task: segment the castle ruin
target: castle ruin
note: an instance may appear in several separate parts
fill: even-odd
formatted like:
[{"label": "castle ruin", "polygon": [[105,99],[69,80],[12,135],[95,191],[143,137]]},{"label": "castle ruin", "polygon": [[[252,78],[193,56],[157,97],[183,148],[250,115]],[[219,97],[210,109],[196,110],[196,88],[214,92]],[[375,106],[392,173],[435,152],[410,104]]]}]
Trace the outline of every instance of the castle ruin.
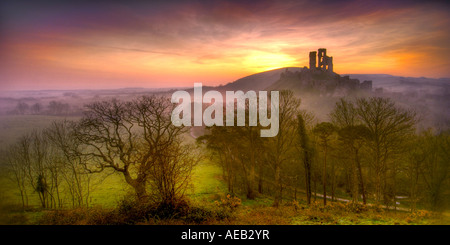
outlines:
[{"label": "castle ruin", "polygon": [[311,51],[309,54],[309,69],[306,67],[299,71],[292,72],[287,69],[280,75],[280,79],[276,83],[281,87],[294,87],[304,92],[307,91],[315,91],[321,94],[327,94],[341,96],[341,95],[356,91],[365,91],[370,92],[372,89],[372,81],[368,80],[362,82],[358,79],[352,79],[349,75],[341,76],[333,71],[333,57],[327,56],[325,48],[321,48],[316,51]]},{"label": "castle ruin", "polygon": [[[320,48],[319,50],[318,48],[318,53],[315,51],[311,51],[309,55],[310,61],[310,69],[317,68],[323,70],[321,71],[326,71],[333,72],[333,57],[327,56],[326,53],[326,49],[324,48]],[[316,57],[318,58],[316,61]],[[318,63],[317,65],[317,61],[318,59]]]}]

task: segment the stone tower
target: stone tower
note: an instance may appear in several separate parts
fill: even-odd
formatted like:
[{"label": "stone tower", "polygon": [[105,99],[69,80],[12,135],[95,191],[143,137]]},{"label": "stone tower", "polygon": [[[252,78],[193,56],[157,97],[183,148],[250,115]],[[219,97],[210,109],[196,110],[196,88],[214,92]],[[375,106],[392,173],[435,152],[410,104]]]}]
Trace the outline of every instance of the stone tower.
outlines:
[{"label": "stone tower", "polygon": [[[317,68],[322,70],[325,71],[333,72],[333,58],[326,55],[326,49],[324,48],[320,48],[319,50],[318,48],[318,53],[315,51],[311,51],[309,55],[310,61],[310,69]],[[316,54],[318,59],[317,62],[317,67],[316,64]]]},{"label": "stone tower", "polygon": [[332,72],[333,72],[333,57],[330,57],[326,56],[327,58],[327,71]]},{"label": "stone tower", "polygon": [[324,69],[326,66],[326,49],[322,48],[320,49],[318,49],[318,68],[324,70]]},{"label": "stone tower", "polygon": [[310,69],[315,68],[316,68],[316,60],[317,52],[315,51],[311,51],[309,54],[310,61],[309,64]]}]

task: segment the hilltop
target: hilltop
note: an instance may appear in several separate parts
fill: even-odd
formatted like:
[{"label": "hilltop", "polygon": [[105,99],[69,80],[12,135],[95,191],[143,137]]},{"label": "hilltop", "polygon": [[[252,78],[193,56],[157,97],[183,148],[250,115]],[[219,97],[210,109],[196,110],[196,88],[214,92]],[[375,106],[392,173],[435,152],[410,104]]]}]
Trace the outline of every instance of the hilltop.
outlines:
[{"label": "hilltop", "polygon": [[370,92],[372,89],[372,81],[368,80],[364,81],[361,83],[359,79],[350,78],[350,76],[341,76],[336,73],[315,68],[312,69],[304,68],[299,71],[293,71],[287,68],[286,68],[284,72],[280,74],[280,77],[277,81],[267,88],[267,90],[279,90],[288,89],[301,94],[307,92],[313,92],[328,95],[344,95],[356,91],[365,91]]},{"label": "hilltop", "polygon": [[292,71],[300,71],[304,68],[296,67],[288,67],[286,68],[281,68],[262,72],[250,75],[239,79],[233,82],[227,84],[223,86],[218,87],[219,90],[226,90],[231,91],[240,90],[244,91],[253,90],[257,91],[260,90],[264,90],[272,85],[276,81],[280,78],[280,76],[284,73],[286,69],[290,69]]}]

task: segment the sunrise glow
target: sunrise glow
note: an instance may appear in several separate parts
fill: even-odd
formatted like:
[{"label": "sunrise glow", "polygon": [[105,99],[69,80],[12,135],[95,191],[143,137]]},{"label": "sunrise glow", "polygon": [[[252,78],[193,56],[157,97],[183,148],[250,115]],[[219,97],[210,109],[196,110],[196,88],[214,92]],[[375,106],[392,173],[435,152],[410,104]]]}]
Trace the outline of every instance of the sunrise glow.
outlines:
[{"label": "sunrise glow", "polygon": [[333,58],[336,73],[379,73],[405,76],[450,77],[450,48],[449,13],[448,5],[439,3],[418,3],[379,1],[340,1],[317,5],[312,1],[256,1],[244,4],[239,1],[167,1],[150,3],[136,2],[126,5],[113,2],[105,7],[101,4],[74,3],[66,4],[53,2],[36,4],[3,3],[1,10],[4,21],[1,28],[0,49],[2,56],[0,63],[0,90],[34,89],[62,89],[140,87],[164,87],[191,86],[194,81],[210,85],[224,84],[254,73],[282,67],[302,67],[308,65],[308,52],[325,46]]}]

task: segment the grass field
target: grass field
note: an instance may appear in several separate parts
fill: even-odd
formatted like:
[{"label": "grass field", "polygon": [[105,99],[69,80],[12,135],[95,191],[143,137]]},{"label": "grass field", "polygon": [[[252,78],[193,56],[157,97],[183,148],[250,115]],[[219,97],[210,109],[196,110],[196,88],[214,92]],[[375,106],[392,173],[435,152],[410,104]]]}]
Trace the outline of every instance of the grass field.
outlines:
[{"label": "grass field", "polygon": [[190,198],[197,201],[211,200],[215,195],[226,193],[226,188],[225,184],[221,179],[221,171],[219,167],[214,165],[212,162],[206,160],[201,162],[195,167],[192,178],[192,186],[186,195]]},{"label": "grass field", "polygon": [[[225,218],[201,219],[204,224],[292,224],[296,225],[323,224],[337,225],[360,224],[392,225],[397,224],[450,224],[449,213],[435,215],[429,212],[420,212],[412,213],[381,210],[376,208],[356,207],[341,203],[331,203],[324,208],[319,198],[311,207],[305,204],[302,196],[298,194],[298,201],[286,201],[278,208],[270,207],[273,201],[271,197],[262,195],[253,200],[247,200],[244,195],[234,198],[227,197],[227,188],[225,183],[222,179],[222,172],[219,166],[207,159],[203,159],[193,170],[191,184],[188,189],[186,195],[190,203],[195,207],[208,210],[208,214],[216,212],[221,213],[232,204],[232,213],[228,210]],[[0,224],[37,224],[46,211],[39,208],[38,196],[32,190],[28,190],[30,207],[24,211],[21,207],[21,197],[13,181],[7,178],[4,168],[0,169]],[[122,199],[132,192],[121,174],[104,172],[93,176],[93,188],[89,199],[91,208],[103,209],[108,210],[115,208]],[[39,116],[0,116],[0,148],[3,148],[31,129],[41,129],[47,126],[54,120],[65,119],[61,117]],[[158,221],[158,224],[182,224],[189,221]],[[196,141],[186,133],[184,141],[192,143]],[[154,224],[154,220],[142,223]],[[68,203],[65,207],[71,209]]]},{"label": "grass field", "polygon": [[[295,202],[285,201],[281,207],[277,208],[271,207],[272,201],[271,197],[261,196],[254,200],[242,200],[241,205],[234,209],[233,213],[225,219],[214,219],[205,221],[204,224],[262,225],[282,225],[286,224],[297,225],[396,225],[429,224],[450,224],[449,214],[434,216],[430,212],[412,214],[405,212],[398,212],[375,209],[359,210],[355,212],[351,207],[341,203],[331,204],[324,208],[321,202],[317,202],[308,208],[302,200]],[[199,164],[194,171],[191,187],[188,191],[187,195],[192,205],[211,210],[217,209],[215,204],[226,198],[226,186],[220,178],[221,169],[210,162],[206,161]],[[1,205],[0,224],[36,224],[41,218],[44,211],[38,208],[21,211],[20,206],[20,197],[13,187],[12,182],[2,177]],[[91,206],[95,208],[114,208],[124,196],[128,193],[129,189],[122,179],[120,175],[108,175],[93,191],[91,195]],[[184,224],[186,223],[167,219],[167,221],[158,221],[158,224]]]},{"label": "grass field", "polygon": [[64,120],[64,119],[71,120],[76,120],[80,117],[72,117],[37,115],[0,115],[0,149],[4,149],[6,147],[10,144],[14,143],[18,138],[34,130],[39,130],[49,126],[53,121]]}]

